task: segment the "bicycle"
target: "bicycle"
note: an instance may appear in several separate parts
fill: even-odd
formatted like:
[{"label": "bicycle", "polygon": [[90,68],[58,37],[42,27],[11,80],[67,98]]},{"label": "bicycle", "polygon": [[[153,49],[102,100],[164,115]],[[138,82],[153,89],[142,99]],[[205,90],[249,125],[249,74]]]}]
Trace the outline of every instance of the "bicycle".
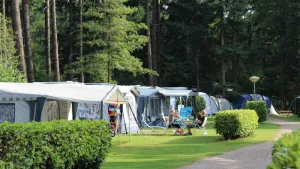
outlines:
[{"label": "bicycle", "polygon": [[111,137],[115,137],[116,133],[115,129],[115,125],[110,123],[110,125],[109,123]]}]

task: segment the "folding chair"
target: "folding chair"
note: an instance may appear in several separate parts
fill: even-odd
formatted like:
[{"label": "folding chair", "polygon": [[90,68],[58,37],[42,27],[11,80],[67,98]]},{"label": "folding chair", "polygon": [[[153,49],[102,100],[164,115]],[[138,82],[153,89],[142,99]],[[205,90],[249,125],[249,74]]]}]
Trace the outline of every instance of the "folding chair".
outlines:
[{"label": "folding chair", "polygon": [[196,124],[195,122],[196,127],[195,125],[195,134],[197,132],[197,128],[198,128],[202,131],[204,135],[207,135],[208,134],[205,127],[207,122],[208,117],[206,115],[203,122],[200,127],[197,122]]}]

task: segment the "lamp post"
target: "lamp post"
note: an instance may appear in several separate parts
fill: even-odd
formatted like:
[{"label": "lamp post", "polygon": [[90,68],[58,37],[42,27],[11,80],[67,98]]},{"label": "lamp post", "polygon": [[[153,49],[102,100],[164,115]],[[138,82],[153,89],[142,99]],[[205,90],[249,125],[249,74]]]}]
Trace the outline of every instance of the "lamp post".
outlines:
[{"label": "lamp post", "polygon": [[254,96],[255,94],[255,84],[260,78],[256,76],[253,76],[249,78],[250,81],[254,83]]}]

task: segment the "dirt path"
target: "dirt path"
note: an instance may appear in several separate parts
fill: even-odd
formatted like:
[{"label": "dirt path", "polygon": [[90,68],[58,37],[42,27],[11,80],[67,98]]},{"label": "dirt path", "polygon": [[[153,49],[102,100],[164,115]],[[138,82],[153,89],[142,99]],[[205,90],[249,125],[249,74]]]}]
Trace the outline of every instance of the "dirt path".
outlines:
[{"label": "dirt path", "polygon": [[[258,144],[251,146],[245,147],[235,151],[227,152],[222,155],[213,157],[205,158],[196,162],[196,163],[178,168],[179,169],[236,169],[265,169],[271,161],[271,154],[273,143],[271,142],[265,142],[267,143]],[[276,123],[281,125],[281,128],[274,140],[277,140],[282,134],[290,132],[295,129],[300,128],[300,122],[288,122],[284,121],[271,117],[267,120],[270,122]]]}]

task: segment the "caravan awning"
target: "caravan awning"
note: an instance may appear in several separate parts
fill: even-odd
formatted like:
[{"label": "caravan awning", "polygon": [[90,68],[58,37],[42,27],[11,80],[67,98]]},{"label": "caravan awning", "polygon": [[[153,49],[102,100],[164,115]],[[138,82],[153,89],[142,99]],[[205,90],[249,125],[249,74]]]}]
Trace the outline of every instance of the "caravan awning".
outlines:
[{"label": "caravan awning", "polygon": [[145,87],[138,87],[138,90],[140,94],[140,96],[145,97],[158,97],[160,96],[156,95],[158,92],[158,90],[156,89]]},{"label": "caravan awning", "polygon": [[71,84],[51,84],[29,83],[0,83],[0,98],[2,101],[4,97],[9,98],[21,96],[32,96],[32,98],[43,97],[50,99],[54,99],[85,103],[98,103],[103,101],[112,102],[116,103],[117,102],[121,103],[126,101],[116,86],[103,86],[93,85]]},{"label": "caravan awning", "polygon": [[167,90],[160,90],[159,93],[165,96],[185,96],[187,97],[192,95],[192,90],[169,90],[165,89]]}]

